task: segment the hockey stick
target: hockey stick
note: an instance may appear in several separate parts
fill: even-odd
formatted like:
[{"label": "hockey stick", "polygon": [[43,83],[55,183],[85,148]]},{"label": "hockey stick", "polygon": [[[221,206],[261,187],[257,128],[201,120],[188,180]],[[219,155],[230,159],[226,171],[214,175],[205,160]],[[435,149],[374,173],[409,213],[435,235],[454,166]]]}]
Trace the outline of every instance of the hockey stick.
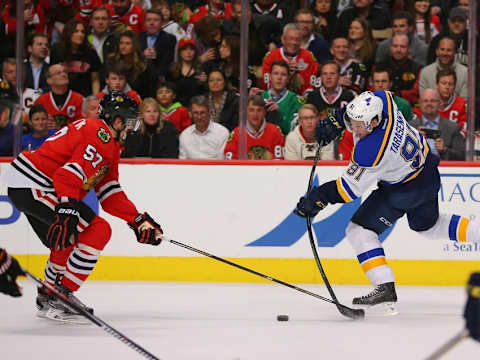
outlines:
[{"label": "hockey stick", "polygon": [[286,286],[290,288],[324,301],[335,304],[338,307],[344,308],[346,313],[349,313],[354,310],[347,307],[341,304],[336,303],[330,299],[309,291],[298,287],[289,283],[283,281],[261,273],[249,268],[230,261],[225,259],[195,248],[183,243],[168,238],[162,235],[162,239],[180,247],[187,249],[194,252],[216,260],[248,272],[263,278],[282,285]]},{"label": "hockey stick", "polygon": [[463,340],[468,337],[469,337],[469,331],[466,329],[464,329],[450,339],[433,353],[424,360],[437,360],[439,359],[454,347],[460,343]]},{"label": "hockey stick", "polygon": [[[333,302],[337,307],[340,313],[345,316],[354,319],[362,319],[365,317],[365,313],[363,309],[352,309],[340,304],[332,288],[326,275],[317,252],[314,240],[311,222],[311,218],[307,216],[306,220],[309,240],[316,263],[328,291],[332,298]],[[319,157],[321,148],[320,145],[317,149],[313,162],[307,189],[307,197],[312,187],[313,180]]]},{"label": "hockey stick", "polygon": [[55,296],[58,299],[66,306],[79,313],[96,325],[134,350],[144,357],[151,360],[161,360],[117,330],[96,316],[90,313],[83,308],[72,302],[64,295],[57,291],[55,288],[39,279],[29,272],[22,268],[27,277],[31,280],[36,283],[39,288],[43,287],[49,290],[50,294]]}]

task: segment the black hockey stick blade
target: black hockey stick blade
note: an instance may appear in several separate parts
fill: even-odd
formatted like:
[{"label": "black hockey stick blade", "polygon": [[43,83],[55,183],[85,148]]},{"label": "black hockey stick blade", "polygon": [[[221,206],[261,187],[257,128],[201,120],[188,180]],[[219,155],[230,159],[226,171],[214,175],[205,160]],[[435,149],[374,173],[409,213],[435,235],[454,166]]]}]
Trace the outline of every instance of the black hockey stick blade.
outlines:
[{"label": "black hockey stick blade", "polygon": [[108,333],[122,342],[144,357],[150,360],[160,360],[160,359],[148,351],[108,324],[98,317],[90,313],[83,308],[70,301],[66,296],[59,292],[53,287],[35,276],[23,268],[22,269],[28,278],[37,284],[37,287],[46,289],[66,306],[79,313],[85,317],[94,324],[98,326]]},{"label": "black hockey stick blade", "polygon": [[365,318],[365,311],[362,309],[356,309],[350,308],[342,304],[338,303],[336,303],[338,309],[341,314],[349,318],[356,320],[361,320]]},{"label": "black hockey stick blade", "polygon": [[336,303],[332,300],[302,288],[296,286],[286,282],[261,273],[242,265],[238,264],[226,259],[217,256],[191,246],[166,237],[167,236],[162,236],[162,239],[180,247],[184,248],[191,251],[205,256],[224,263],[258,276],[270,281],[277,283],[311,296],[326,302],[334,304],[338,307],[340,312],[346,316],[350,318],[355,319],[363,318],[364,314],[363,309],[352,309],[340,304]]}]

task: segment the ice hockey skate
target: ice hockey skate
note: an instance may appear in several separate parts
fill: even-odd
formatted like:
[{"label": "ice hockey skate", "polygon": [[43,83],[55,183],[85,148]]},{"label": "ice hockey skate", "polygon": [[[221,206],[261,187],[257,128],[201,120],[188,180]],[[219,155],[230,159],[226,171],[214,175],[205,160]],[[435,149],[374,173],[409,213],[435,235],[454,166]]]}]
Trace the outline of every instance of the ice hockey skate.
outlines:
[{"label": "ice hockey skate", "polygon": [[37,311],[36,316],[40,318],[46,318],[46,312],[48,311],[49,307],[48,302],[54,298],[47,292],[49,291],[44,288],[43,287],[41,288],[37,288],[38,293],[36,299],[36,303]]},{"label": "ice hockey skate", "polygon": [[357,297],[353,298],[352,304],[365,309],[369,315],[394,315],[398,314],[396,307],[397,297],[395,289],[395,286],[393,282],[388,283],[380,284],[376,286],[374,290],[365,296]]},{"label": "ice hockey skate", "polygon": [[[65,304],[57,298],[53,298],[48,301],[48,308],[45,313],[44,317],[53,320],[67,323],[78,324],[90,324],[89,320],[81,314],[76,311],[72,308]],[[64,295],[72,302],[76,305],[83,308],[90,313],[93,314],[93,309],[88,307],[77,298],[73,294],[70,290],[60,285],[56,285],[55,287],[58,291]]]}]

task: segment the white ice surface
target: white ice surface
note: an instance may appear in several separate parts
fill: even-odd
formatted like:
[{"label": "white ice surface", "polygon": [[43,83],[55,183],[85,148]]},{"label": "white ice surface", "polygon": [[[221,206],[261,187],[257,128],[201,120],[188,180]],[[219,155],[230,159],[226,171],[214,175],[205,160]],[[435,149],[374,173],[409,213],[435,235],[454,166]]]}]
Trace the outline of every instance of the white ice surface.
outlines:
[{"label": "white ice surface", "polygon": [[[161,359],[173,360],[186,359],[252,360],[355,359],[381,360],[392,359],[423,359],[465,326],[461,316],[466,299],[464,287],[397,287],[399,315],[386,317],[370,317],[363,321],[352,321],[340,315],[333,305],[278,284],[250,284],[87,282],[77,295],[95,309],[95,314]],[[23,281],[24,295],[20,300],[0,295],[0,360],[96,360],[143,359],[140,355],[96,326],[61,324],[35,317],[35,285]],[[441,359],[480,359],[480,344],[467,338]],[[340,301],[348,305],[352,297],[367,293],[371,288],[364,286],[333,286]],[[299,285],[322,296],[329,297],[326,289],[320,285]],[[290,322],[278,322],[275,317],[279,314],[289,314]]]}]

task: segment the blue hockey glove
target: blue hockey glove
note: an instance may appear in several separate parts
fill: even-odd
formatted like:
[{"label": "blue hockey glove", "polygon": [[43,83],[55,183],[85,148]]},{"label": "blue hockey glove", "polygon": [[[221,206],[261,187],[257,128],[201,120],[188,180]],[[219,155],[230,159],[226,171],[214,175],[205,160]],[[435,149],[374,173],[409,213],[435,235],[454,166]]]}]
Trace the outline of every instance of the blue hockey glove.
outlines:
[{"label": "blue hockey glove", "polygon": [[315,131],[315,136],[316,140],[321,147],[328,145],[332,141],[338,138],[342,134],[346,127],[343,117],[345,112],[345,107],[343,108],[334,110],[331,114],[330,112],[327,117],[318,122]]},{"label": "blue hockey glove", "polygon": [[467,286],[468,298],[465,308],[464,315],[466,322],[466,326],[472,338],[480,342],[480,273],[472,273]]}]

